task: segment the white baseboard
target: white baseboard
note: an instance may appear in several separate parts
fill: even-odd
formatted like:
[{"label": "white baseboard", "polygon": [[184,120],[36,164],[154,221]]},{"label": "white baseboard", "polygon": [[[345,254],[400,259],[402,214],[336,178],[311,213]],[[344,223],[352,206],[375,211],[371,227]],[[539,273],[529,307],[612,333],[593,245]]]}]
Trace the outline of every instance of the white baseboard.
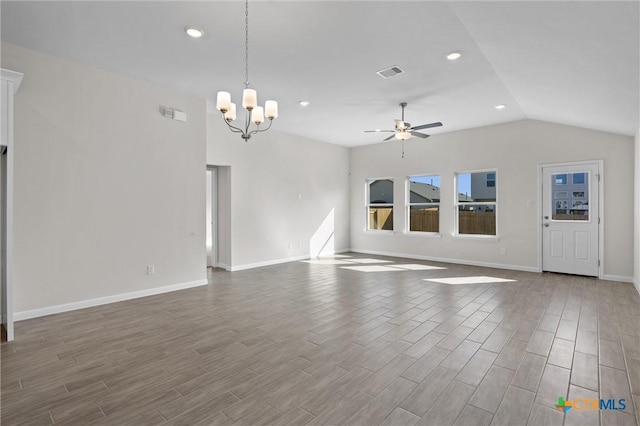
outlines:
[{"label": "white baseboard", "polygon": [[349,250],[358,253],[404,258],[439,262],[457,264],[476,266],[493,268],[529,272],[539,272],[538,267],[532,267],[516,265],[473,261],[460,259],[435,257],[401,253],[394,253],[357,249],[353,248]]},{"label": "white baseboard", "polygon": [[256,268],[260,267],[269,266],[285,263],[309,259],[311,257],[308,255],[298,256],[294,257],[277,259],[249,264],[231,266],[229,270],[233,272],[238,271]]},{"label": "white baseboard", "polygon": [[26,311],[18,312],[14,314],[14,321],[24,320],[34,318],[96,306],[123,301],[170,292],[206,285],[208,284],[208,280],[205,279],[159,287],[133,292],[119,294],[110,296],[58,305]]},{"label": "white baseboard", "polygon": [[228,265],[224,263],[218,263],[216,266],[216,267],[224,269],[227,271],[231,271],[231,267]]},{"label": "white baseboard", "polygon": [[639,281],[635,279],[633,281],[634,286],[636,289],[638,293],[639,295],[640,293],[640,281]]},{"label": "white baseboard", "polygon": [[605,274],[603,277],[604,280],[615,281],[622,282],[633,283],[634,281],[633,277],[623,276],[613,275],[609,275]]},{"label": "white baseboard", "polygon": [[[249,264],[239,265],[228,267],[224,267],[229,271],[234,271],[232,272],[267,266],[270,266],[285,263],[304,260],[310,259],[312,257],[309,255],[302,255],[293,257],[292,257],[266,261]],[[352,250],[348,249],[341,249],[339,250],[335,250],[332,254],[338,254],[348,252]],[[329,252],[328,254],[324,254],[321,256],[332,256]]]}]

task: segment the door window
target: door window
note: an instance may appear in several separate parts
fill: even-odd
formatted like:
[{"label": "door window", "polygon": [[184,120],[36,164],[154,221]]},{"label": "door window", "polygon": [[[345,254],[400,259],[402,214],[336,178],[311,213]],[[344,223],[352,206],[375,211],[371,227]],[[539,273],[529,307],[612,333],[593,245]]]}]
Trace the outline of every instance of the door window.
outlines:
[{"label": "door window", "polygon": [[552,210],[552,220],[561,221],[588,221],[590,216],[589,197],[589,172],[576,172],[572,173],[552,174],[551,180],[552,184],[552,188],[551,193],[553,197]]}]

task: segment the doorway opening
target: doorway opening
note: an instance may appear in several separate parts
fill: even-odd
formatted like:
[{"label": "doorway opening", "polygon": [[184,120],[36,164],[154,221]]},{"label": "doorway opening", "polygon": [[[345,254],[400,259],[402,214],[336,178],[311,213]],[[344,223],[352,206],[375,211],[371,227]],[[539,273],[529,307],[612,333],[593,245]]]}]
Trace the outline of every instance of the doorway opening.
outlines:
[{"label": "doorway opening", "polygon": [[7,194],[8,190],[7,169],[8,155],[6,146],[0,144],[0,316],[2,319],[0,329],[0,341],[7,341],[9,325],[8,322],[9,318],[7,314],[9,307],[7,297],[8,278],[7,269],[8,264],[7,253],[7,235],[8,231],[7,222],[8,205]]},{"label": "doorway opening", "polygon": [[221,268],[226,270],[230,270],[231,260],[231,222],[230,207],[231,203],[230,188],[230,177],[231,175],[230,166],[222,166],[208,165],[206,171],[206,263],[207,269],[210,273],[214,268]]},{"label": "doorway opening", "polygon": [[553,272],[603,278],[603,258],[602,231],[603,211],[602,200],[603,196],[602,161],[583,162],[543,165],[538,169],[541,182],[540,204],[541,208],[541,225],[540,238],[541,256],[540,271]]},{"label": "doorway opening", "polygon": [[218,266],[218,248],[217,229],[218,225],[217,216],[217,205],[218,201],[217,190],[217,169],[214,167],[208,167],[206,171],[206,256],[206,265],[208,269],[213,268]]}]

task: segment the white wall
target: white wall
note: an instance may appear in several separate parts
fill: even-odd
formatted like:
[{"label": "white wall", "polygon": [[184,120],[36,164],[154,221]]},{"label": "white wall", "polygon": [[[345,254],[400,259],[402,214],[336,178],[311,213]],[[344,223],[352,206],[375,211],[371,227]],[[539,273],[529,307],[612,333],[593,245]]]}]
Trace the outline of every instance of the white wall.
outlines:
[{"label": "white wall", "polygon": [[[14,305],[17,318],[35,316],[54,306],[76,307],[84,302],[123,294],[156,290],[171,286],[206,282],[205,253],[205,102],[158,86],[12,45],[2,43],[2,65],[26,74],[15,102],[15,234]],[[184,123],[166,119],[159,114],[159,105],[179,108],[187,113],[188,121]],[[156,275],[146,275],[146,267],[155,264]]]},{"label": "white wall", "polygon": [[224,268],[228,270],[231,268],[231,208],[231,172],[229,166],[217,166],[218,173],[217,192],[218,197],[217,204],[218,209],[217,213],[218,225],[217,233],[218,241],[218,267]]},{"label": "white wall", "polygon": [[[230,189],[228,203],[230,215],[228,219],[231,247],[229,266],[234,270],[317,254],[321,246],[325,253],[349,249],[349,150],[343,147],[311,140],[277,131],[277,119],[270,131],[255,136],[246,143],[239,135],[230,132],[217,113],[207,115],[207,164],[228,166]],[[221,224],[220,231],[225,233],[225,226]],[[220,211],[225,208],[221,202]]]},{"label": "white wall", "polygon": [[[561,125],[530,120],[516,122],[437,135],[425,140],[410,139],[405,146],[405,158],[401,159],[401,148],[398,141],[356,148],[351,151],[351,245],[354,250],[408,255],[429,258],[443,258],[467,263],[486,264],[524,270],[537,270],[539,257],[538,231],[540,224],[538,199],[538,165],[548,163],[604,159],[605,213],[604,231],[605,235],[605,275],[631,281],[633,274],[633,237],[630,231],[633,227],[633,191],[630,184],[633,180],[633,138]],[[394,219],[395,234],[379,234],[365,231],[365,180],[370,177],[391,176],[395,178],[395,206],[404,206],[404,181],[407,175],[440,174],[442,179],[441,220],[441,238],[408,235],[403,234],[404,218],[402,211],[396,211]],[[454,197],[453,176],[456,171],[497,170],[498,202],[498,241],[453,237],[454,221]],[[507,248],[507,255],[500,255],[500,248]]]},{"label": "white wall", "polygon": [[635,136],[635,186],[634,184],[635,194],[634,198],[635,202],[634,215],[634,256],[633,260],[634,264],[634,285],[640,294],[640,131],[639,129]]}]

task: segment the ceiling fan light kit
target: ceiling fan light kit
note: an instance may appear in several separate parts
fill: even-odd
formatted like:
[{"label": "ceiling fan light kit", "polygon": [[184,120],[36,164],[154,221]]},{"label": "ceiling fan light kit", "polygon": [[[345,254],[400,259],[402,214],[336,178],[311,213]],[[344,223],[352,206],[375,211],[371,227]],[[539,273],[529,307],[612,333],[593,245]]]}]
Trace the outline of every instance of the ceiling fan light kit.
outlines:
[{"label": "ceiling fan light kit", "polygon": [[[257,94],[256,90],[250,88],[249,77],[249,39],[248,0],[245,3],[245,88],[243,91],[242,106],[245,110],[245,120],[244,127],[237,127],[231,124],[236,118],[237,109],[236,104],[231,102],[231,96],[229,92],[223,91],[218,91],[217,96],[216,107],[222,114],[224,121],[232,132],[241,134],[242,139],[248,141],[252,135],[269,130],[274,119],[278,117],[278,105],[276,101],[272,100],[266,100],[264,108],[258,105]],[[269,126],[260,130],[260,125],[265,122],[265,116],[269,121]],[[256,126],[252,129],[250,128],[252,123]]]},{"label": "ceiling fan light kit", "polygon": [[416,126],[410,126],[412,125],[404,120],[404,111],[407,104],[406,102],[400,102],[400,106],[402,110],[401,119],[395,120],[395,130],[383,130],[379,129],[373,130],[366,130],[365,132],[378,132],[394,133],[394,135],[387,137],[382,141],[387,141],[393,139],[394,137],[400,140],[406,140],[414,136],[425,138],[429,137],[429,135],[416,131],[424,129],[443,126],[441,122],[437,122]]},{"label": "ceiling fan light kit", "polygon": [[409,139],[414,136],[425,139],[430,135],[415,131],[425,129],[443,126],[441,122],[435,122],[412,127],[410,123],[405,122],[404,111],[407,103],[402,101],[399,105],[402,111],[401,119],[395,120],[395,130],[382,130],[378,129],[374,130],[367,130],[364,132],[378,132],[395,133],[382,141],[388,141],[394,138],[403,141],[402,150],[402,158],[404,158],[404,141]]}]

